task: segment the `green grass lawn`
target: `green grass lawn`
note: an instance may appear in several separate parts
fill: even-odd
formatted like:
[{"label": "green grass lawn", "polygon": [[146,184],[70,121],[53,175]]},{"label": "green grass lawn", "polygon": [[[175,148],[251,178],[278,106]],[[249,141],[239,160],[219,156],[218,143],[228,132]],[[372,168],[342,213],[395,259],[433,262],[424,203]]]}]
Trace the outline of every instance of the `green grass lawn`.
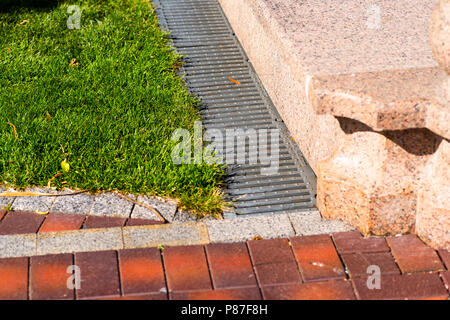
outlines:
[{"label": "green grass lawn", "polygon": [[[166,35],[159,29],[156,15],[147,0],[22,1],[1,0],[0,19],[0,184],[17,187],[44,186],[58,173],[64,173],[52,180],[52,186],[73,188],[92,191],[111,190],[167,196],[180,199],[181,205],[202,215],[219,213],[224,203],[219,190],[223,172],[219,166],[206,165],[176,165],[172,163],[171,152],[174,143],[170,141],[172,133],[177,127],[193,130],[194,121],[199,119],[199,113],[195,106],[196,100],[186,91],[183,81],[175,74],[180,62],[179,56],[167,45]],[[70,15],[67,11],[68,5],[78,5],[82,10],[81,29],[68,30],[66,22]],[[70,172],[64,172],[60,164],[65,158],[70,165]],[[14,8],[4,2],[16,3]]]}]

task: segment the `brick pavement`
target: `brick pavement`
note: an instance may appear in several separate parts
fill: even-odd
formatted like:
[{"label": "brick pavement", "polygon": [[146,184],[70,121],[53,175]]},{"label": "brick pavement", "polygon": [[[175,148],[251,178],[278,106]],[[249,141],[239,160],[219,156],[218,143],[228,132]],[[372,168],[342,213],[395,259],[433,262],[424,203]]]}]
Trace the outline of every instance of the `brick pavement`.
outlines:
[{"label": "brick pavement", "polygon": [[[449,251],[434,251],[414,235],[384,238],[380,237],[363,238],[358,232],[343,232],[330,235],[297,236],[288,238],[255,240],[243,242],[171,247],[115,250],[0,259],[0,299],[164,299],[240,300],[279,299],[449,299]],[[381,289],[369,289],[367,285],[368,276],[367,268],[373,264],[380,268]],[[67,289],[67,282],[71,274],[71,265],[79,267],[81,278],[81,288]],[[68,224],[79,227],[80,222],[68,219]]]},{"label": "brick pavement", "polygon": [[44,215],[39,215],[34,212],[24,211],[10,211],[0,210],[0,235],[11,235],[37,233],[65,231],[96,228],[105,228],[129,226],[148,225],[161,224],[162,222],[155,220],[132,218],[126,218],[75,214],[51,213]]}]

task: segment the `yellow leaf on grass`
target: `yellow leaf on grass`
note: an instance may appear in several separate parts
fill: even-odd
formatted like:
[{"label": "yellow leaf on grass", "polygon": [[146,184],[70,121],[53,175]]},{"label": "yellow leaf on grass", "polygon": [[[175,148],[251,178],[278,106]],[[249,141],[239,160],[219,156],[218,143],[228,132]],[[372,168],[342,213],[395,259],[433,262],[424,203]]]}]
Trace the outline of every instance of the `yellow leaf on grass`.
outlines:
[{"label": "yellow leaf on grass", "polygon": [[63,170],[63,171],[68,172],[69,172],[70,168],[70,166],[68,162],[65,160],[67,159],[63,160],[61,163],[61,166]]}]

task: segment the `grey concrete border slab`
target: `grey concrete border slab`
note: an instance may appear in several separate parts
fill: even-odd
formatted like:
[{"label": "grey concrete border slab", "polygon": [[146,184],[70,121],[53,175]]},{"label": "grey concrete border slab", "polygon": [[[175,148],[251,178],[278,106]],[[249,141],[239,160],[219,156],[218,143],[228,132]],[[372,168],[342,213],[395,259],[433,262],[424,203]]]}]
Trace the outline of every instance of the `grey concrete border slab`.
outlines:
[{"label": "grey concrete border slab", "polygon": [[105,250],[115,250],[123,248],[122,229],[120,228],[107,228],[103,229],[86,229],[73,231],[59,232],[39,233],[37,236],[37,248],[36,253],[39,255],[78,252],[100,251]]},{"label": "grey concrete border slab", "polygon": [[62,196],[56,198],[51,208],[50,207],[50,212],[59,213],[75,214],[79,214],[86,215],[90,213],[95,197],[91,195],[84,193],[79,193],[81,194]]},{"label": "grey concrete border slab", "polygon": [[356,230],[353,227],[341,221],[337,220],[333,220],[323,219],[319,211],[317,210],[312,210],[310,211],[305,211],[293,213],[289,213],[288,215],[294,229],[296,235],[301,236],[321,234],[330,234],[336,232],[343,232]]},{"label": "grey concrete border slab", "polygon": [[[17,197],[12,205],[12,210],[19,211],[39,211],[44,212],[49,211],[52,205],[56,198],[52,196],[30,196],[28,197]],[[56,191],[51,190],[43,188],[32,188],[24,190],[27,192],[44,193],[52,194],[56,194]]]},{"label": "grey concrete border slab", "polygon": [[[133,203],[122,198],[115,192],[107,192],[96,195],[94,202],[91,208],[90,215],[129,218],[131,214],[134,205]],[[129,197],[135,201],[136,197],[131,195],[127,197]]]},{"label": "grey concrete border slab", "polygon": [[214,221],[218,220],[211,216],[208,216],[200,218],[199,218],[195,216],[191,213],[187,211],[183,210],[178,210],[175,215],[173,221],[171,221],[172,223],[177,224],[189,222],[199,222]]},{"label": "grey concrete border slab", "polygon": [[211,242],[234,242],[250,240],[255,237],[269,238],[284,237],[289,237],[295,235],[295,233],[287,214],[278,214],[278,215],[266,216],[261,216],[238,218],[228,220],[212,221],[206,222]]},{"label": "grey concrete border slab", "polygon": [[167,245],[171,246],[182,245],[188,245],[205,244],[209,243],[209,239],[206,225],[202,223],[197,223],[190,222],[182,224],[173,224],[157,225],[133,227],[124,227],[123,230],[124,248],[155,247],[161,245]]},{"label": "grey concrete border slab", "polygon": [[[11,207],[16,198],[12,197],[0,197],[0,210],[5,209]],[[7,191],[11,191],[3,188],[0,188],[0,193],[6,192]]]},{"label": "grey concrete border slab", "polygon": [[32,256],[36,254],[36,234],[24,234],[20,235],[0,235],[0,258]]},{"label": "grey concrete border slab", "polygon": [[[256,237],[273,238],[319,234],[327,234],[354,230],[354,228],[340,221],[323,219],[319,211],[315,209],[285,214],[279,214],[259,216],[228,216],[221,220],[217,220],[211,217],[197,219],[185,211],[177,210],[175,202],[161,200],[162,204],[158,203],[160,197],[146,197],[143,202],[156,208],[161,213],[165,212],[165,218],[172,218],[172,223],[160,225],[138,226],[118,228],[86,229],[71,231],[18,235],[8,235],[0,236],[0,258],[79,252],[110,250],[116,250],[124,248],[155,247],[162,245],[174,246],[181,245],[191,245],[224,242],[234,242],[251,240]],[[48,211],[47,207],[51,199],[53,204],[49,210],[53,212],[89,214],[100,216],[112,216],[155,219],[154,212],[136,210],[136,205],[122,198],[115,193],[106,193],[95,196],[82,193],[74,195],[55,197],[24,197],[13,199],[14,203],[19,199],[19,205],[14,208],[26,211]],[[53,189],[36,188],[29,191],[55,193]],[[143,200],[144,196],[131,198]],[[71,190],[66,190],[60,193],[75,192]],[[95,211],[95,202],[99,210]]]},{"label": "grey concrete border slab", "polygon": [[[175,201],[166,200],[161,199],[157,197],[145,196],[138,196],[137,201],[154,208],[168,221],[170,222],[174,220],[174,217],[177,210],[177,205]],[[155,220],[159,220],[159,217],[151,210],[143,206],[136,204],[135,205],[131,214],[131,218],[146,219]]]},{"label": "grey concrete border slab", "polygon": [[129,248],[139,248],[164,246],[197,245],[212,243],[245,241],[260,237],[265,239],[287,237],[298,235],[327,234],[338,232],[354,230],[353,228],[339,221],[322,219],[318,210],[268,216],[254,216],[222,220],[214,220],[210,219],[203,222],[190,222],[116,228],[86,229],[70,231],[17,235],[8,235],[0,236],[0,258],[95,251],[124,249]]}]

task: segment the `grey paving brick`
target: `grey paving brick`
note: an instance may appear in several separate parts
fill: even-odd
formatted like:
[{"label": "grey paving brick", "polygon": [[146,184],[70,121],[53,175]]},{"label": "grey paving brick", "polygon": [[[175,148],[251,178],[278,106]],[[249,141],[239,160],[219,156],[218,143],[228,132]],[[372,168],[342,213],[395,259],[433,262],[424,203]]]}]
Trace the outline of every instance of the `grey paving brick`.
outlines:
[{"label": "grey paving brick", "polygon": [[[28,197],[17,197],[15,201],[14,201],[12,205],[12,209],[16,211],[39,211],[44,212],[49,211],[52,205],[56,198],[57,197],[51,196],[32,196]],[[52,190],[43,188],[32,188],[24,190],[27,192],[45,193],[50,194],[55,194],[56,192]]]},{"label": "grey paving brick", "polygon": [[[138,196],[136,201],[143,203],[152,207],[156,209],[166,220],[170,222],[174,220],[174,217],[177,209],[177,205],[174,201],[164,200],[154,197],[144,196]],[[136,204],[131,215],[131,218],[157,220],[159,221],[160,219],[152,210],[142,206]]]},{"label": "grey paving brick", "polygon": [[290,213],[289,216],[296,234],[297,235],[305,235],[328,234],[336,232],[342,232],[354,230],[354,228],[348,225],[341,221],[337,220],[333,220],[323,219],[319,211],[315,210],[313,211],[309,211],[294,213]]},{"label": "grey paving brick", "polygon": [[4,235],[0,236],[0,258],[15,257],[31,256],[36,254],[36,234],[24,234],[20,235]]},{"label": "grey paving brick", "polygon": [[[133,203],[122,198],[115,193],[111,192],[105,193],[96,195],[89,215],[117,217],[129,218],[131,214],[132,209],[134,205]],[[134,200],[137,198],[135,196],[127,195],[129,197]]]},{"label": "grey paving brick", "polygon": [[197,219],[194,215],[187,211],[181,210],[180,210],[175,214],[174,218],[173,223],[179,223],[192,222],[196,222],[197,220]]},{"label": "grey paving brick", "polygon": [[[94,202],[94,196],[84,193],[73,195],[67,196],[61,196],[56,198],[50,210],[51,212],[58,213],[77,214],[86,215],[90,213],[92,206]],[[65,192],[68,193],[72,193],[76,191]]]},{"label": "grey paving brick", "polygon": [[[0,210],[3,209],[7,208],[12,205],[16,198],[14,197],[0,197]],[[9,190],[1,188],[0,189],[0,193],[6,192],[11,190]]]},{"label": "grey paving brick", "polygon": [[264,238],[287,237],[295,235],[288,216],[284,214],[279,215],[265,216],[258,216],[216,221],[210,221],[206,222],[211,242],[233,242],[249,240],[258,236]]},{"label": "grey paving brick", "polygon": [[97,251],[123,249],[122,232],[121,228],[107,228],[105,229],[87,229],[72,231],[59,232],[39,233],[37,237],[37,253],[38,255],[63,253]]},{"label": "grey paving brick", "polygon": [[177,224],[175,223],[195,222],[215,221],[218,220],[211,216],[207,216],[202,218],[198,218],[193,214],[187,211],[183,210],[180,210],[176,212],[174,219],[171,223]]},{"label": "grey paving brick", "polygon": [[208,233],[205,224],[201,223],[186,223],[182,224],[171,224],[151,226],[125,227],[123,228],[124,248],[155,247],[159,245],[187,245],[204,244],[209,243]]}]

